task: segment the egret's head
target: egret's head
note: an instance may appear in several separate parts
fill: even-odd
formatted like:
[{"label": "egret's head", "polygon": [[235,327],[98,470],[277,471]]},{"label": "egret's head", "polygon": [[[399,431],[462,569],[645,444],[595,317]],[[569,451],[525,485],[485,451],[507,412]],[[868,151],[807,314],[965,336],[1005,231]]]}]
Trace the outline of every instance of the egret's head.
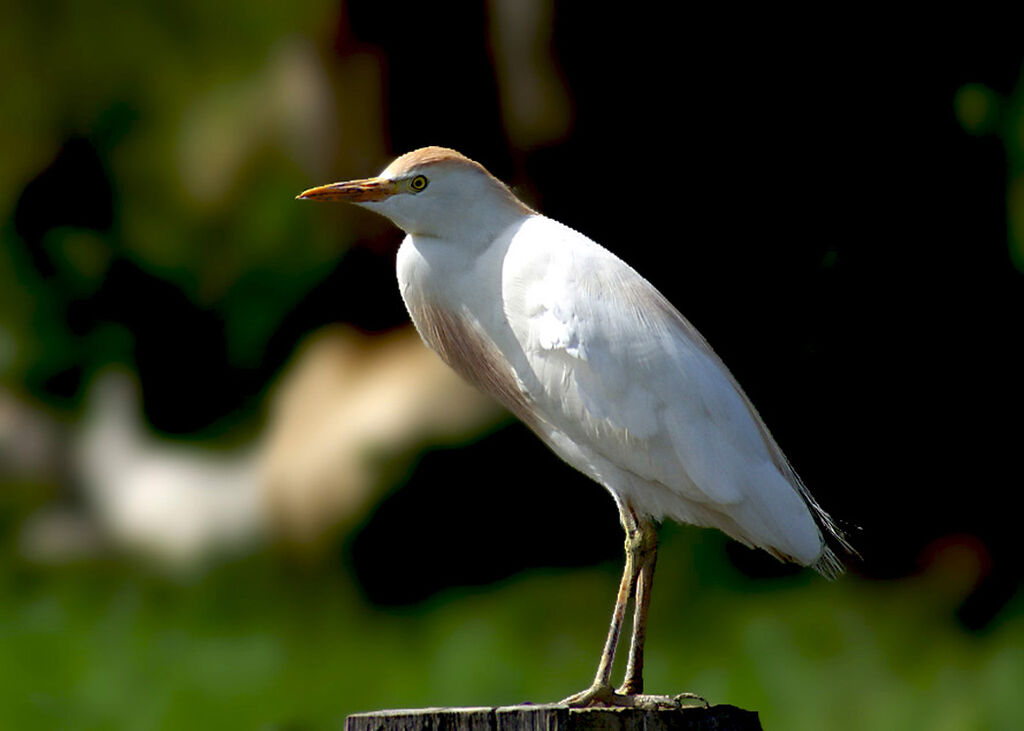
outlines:
[{"label": "egret's head", "polygon": [[485,230],[501,229],[516,218],[532,213],[506,186],[491,175],[483,166],[451,149],[439,147],[425,147],[403,155],[395,160],[377,177],[329,184],[305,191],[297,197],[306,200],[344,200],[377,212],[387,217],[407,233],[445,238],[472,236]]}]

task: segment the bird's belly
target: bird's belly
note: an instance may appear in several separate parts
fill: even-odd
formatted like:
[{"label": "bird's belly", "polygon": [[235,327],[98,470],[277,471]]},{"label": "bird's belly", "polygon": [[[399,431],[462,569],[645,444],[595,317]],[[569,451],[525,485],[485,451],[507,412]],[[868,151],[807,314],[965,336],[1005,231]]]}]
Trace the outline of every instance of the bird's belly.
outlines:
[{"label": "bird's belly", "polygon": [[[398,275],[402,296],[411,318],[425,343],[450,367],[466,380],[494,398],[527,425],[564,461],[608,489],[618,502],[631,505],[637,512],[655,517],[686,515],[692,523],[713,524],[696,518],[697,509],[681,508],[688,501],[669,488],[614,463],[590,442],[585,434],[566,430],[558,425],[566,423],[565,394],[544,386],[526,362],[521,343],[507,323],[500,308],[493,311],[477,301],[472,292],[460,290],[460,285],[472,277],[438,279],[438,271],[451,273],[451,269],[427,262],[415,245],[407,242],[399,252]],[[485,287],[486,277],[475,276],[475,290],[500,291],[500,287]]]}]

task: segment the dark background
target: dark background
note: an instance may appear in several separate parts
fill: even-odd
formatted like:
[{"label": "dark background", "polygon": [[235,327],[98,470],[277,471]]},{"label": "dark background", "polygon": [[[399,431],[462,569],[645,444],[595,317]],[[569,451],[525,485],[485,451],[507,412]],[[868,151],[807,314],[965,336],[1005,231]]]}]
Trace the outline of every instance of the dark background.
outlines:
[{"label": "dark background", "polygon": [[[922,576],[950,550],[969,553],[969,579],[947,612],[954,632],[983,635],[1020,620],[1016,501],[1022,396],[1020,334],[1024,235],[1010,224],[1024,209],[1011,192],[1020,184],[1024,45],[990,24],[955,18],[941,34],[890,18],[740,17],[624,8],[604,13],[581,4],[555,3],[536,23],[547,31],[542,68],[569,102],[564,115],[538,108],[535,137],[514,134],[503,99],[495,48],[496,5],[356,3],[285,13],[236,8],[218,18],[187,5],[86,15],[72,3],[54,16],[21,7],[7,33],[21,36],[13,66],[22,82],[4,94],[17,119],[3,145],[14,154],[5,187],[3,331],[11,352],[0,372],[6,388],[71,424],[80,412],[91,378],[109,362],[128,364],[138,375],[148,424],[160,435],[180,441],[238,442],[261,429],[265,394],[304,337],[323,325],[343,321],[370,335],[408,323],[394,283],[393,258],[401,234],[367,213],[314,211],[290,198],[310,185],[374,174],[397,154],[428,144],[452,146],[484,164],[542,212],[587,234],[644,273],[700,329],[743,385],[808,486],[849,533],[861,556],[850,569],[866,587]],[[616,563],[622,540],[611,502],[602,491],[560,464],[520,425],[508,425],[464,447],[429,450],[319,562],[328,583],[336,570],[350,576],[367,607],[411,613],[452,589],[510,579],[525,570]],[[259,67],[281,37],[308,43],[335,96],[337,128],[296,134],[324,153],[312,164],[297,163],[279,137],[256,137],[230,185],[215,196],[191,196],[174,153],[188,134],[192,97],[238,99],[239,79]],[[723,582],[786,582],[796,570],[729,543]],[[11,536],[26,514],[63,494],[64,486],[36,479],[4,502]],[[258,122],[240,113],[219,127],[225,140],[257,134]],[[162,29],[152,49],[135,26]]]}]

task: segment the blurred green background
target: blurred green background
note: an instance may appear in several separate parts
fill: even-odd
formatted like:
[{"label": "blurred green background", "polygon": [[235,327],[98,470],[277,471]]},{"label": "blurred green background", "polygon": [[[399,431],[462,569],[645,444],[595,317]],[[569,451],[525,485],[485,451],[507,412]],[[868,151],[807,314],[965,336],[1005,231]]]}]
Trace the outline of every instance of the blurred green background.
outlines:
[{"label": "blurred green background", "polygon": [[0,170],[0,726],[7,728],[340,728],[347,713],[382,708],[554,701],[586,686],[596,665],[621,566],[621,532],[606,494],[559,463],[527,432],[455,382],[415,340],[393,281],[399,232],[363,210],[297,203],[293,196],[312,185],[377,173],[395,155],[425,144],[449,145],[480,161],[540,210],[583,231],[630,261],[692,319],[736,374],[813,492],[848,527],[863,557],[835,584],[742,548],[716,533],[666,524],[649,629],[647,680],[651,692],[691,692],[760,711],[765,729],[1012,729],[1024,726],[1024,621],[1017,511],[1023,359],[1018,351],[1024,302],[1024,43],[965,17],[942,33],[924,35],[892,18],[827,19],[734,17],[724,12],[619,8],[615,13],[544,0],[452,4],[115,2],[3,3]]}]

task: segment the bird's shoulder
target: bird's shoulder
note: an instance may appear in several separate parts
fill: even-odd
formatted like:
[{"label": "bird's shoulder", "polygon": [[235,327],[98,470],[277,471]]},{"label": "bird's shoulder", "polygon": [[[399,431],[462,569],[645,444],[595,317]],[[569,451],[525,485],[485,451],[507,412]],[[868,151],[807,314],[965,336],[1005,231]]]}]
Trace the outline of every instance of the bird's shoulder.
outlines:
[{"label": "bird's shoulder", "polygon": [[609,251],[584,234],[562,223],[540,215],[533,215],[523,220],[510,240],[506,256],[506,269],[515,276],[560,275],[580,276],[590,272],[597,275],[602,268],[607,271],[628,266]]},{"label": "bird's shoulder", "polygon": [[585,353],[571,344],[584,340],[591,344],[604,343],[626,361],[645,348],[674,351],[681,346],[711,351],[700,334],[653,285],[623,260],[582,233],[551,219],[535,216],[525,222],[511,239],[503,266],[502,287],[506,310],[511,323],[530,330],[522,333],[532,346],[547,349],[569,348],[573,355],[585,358]]}]

